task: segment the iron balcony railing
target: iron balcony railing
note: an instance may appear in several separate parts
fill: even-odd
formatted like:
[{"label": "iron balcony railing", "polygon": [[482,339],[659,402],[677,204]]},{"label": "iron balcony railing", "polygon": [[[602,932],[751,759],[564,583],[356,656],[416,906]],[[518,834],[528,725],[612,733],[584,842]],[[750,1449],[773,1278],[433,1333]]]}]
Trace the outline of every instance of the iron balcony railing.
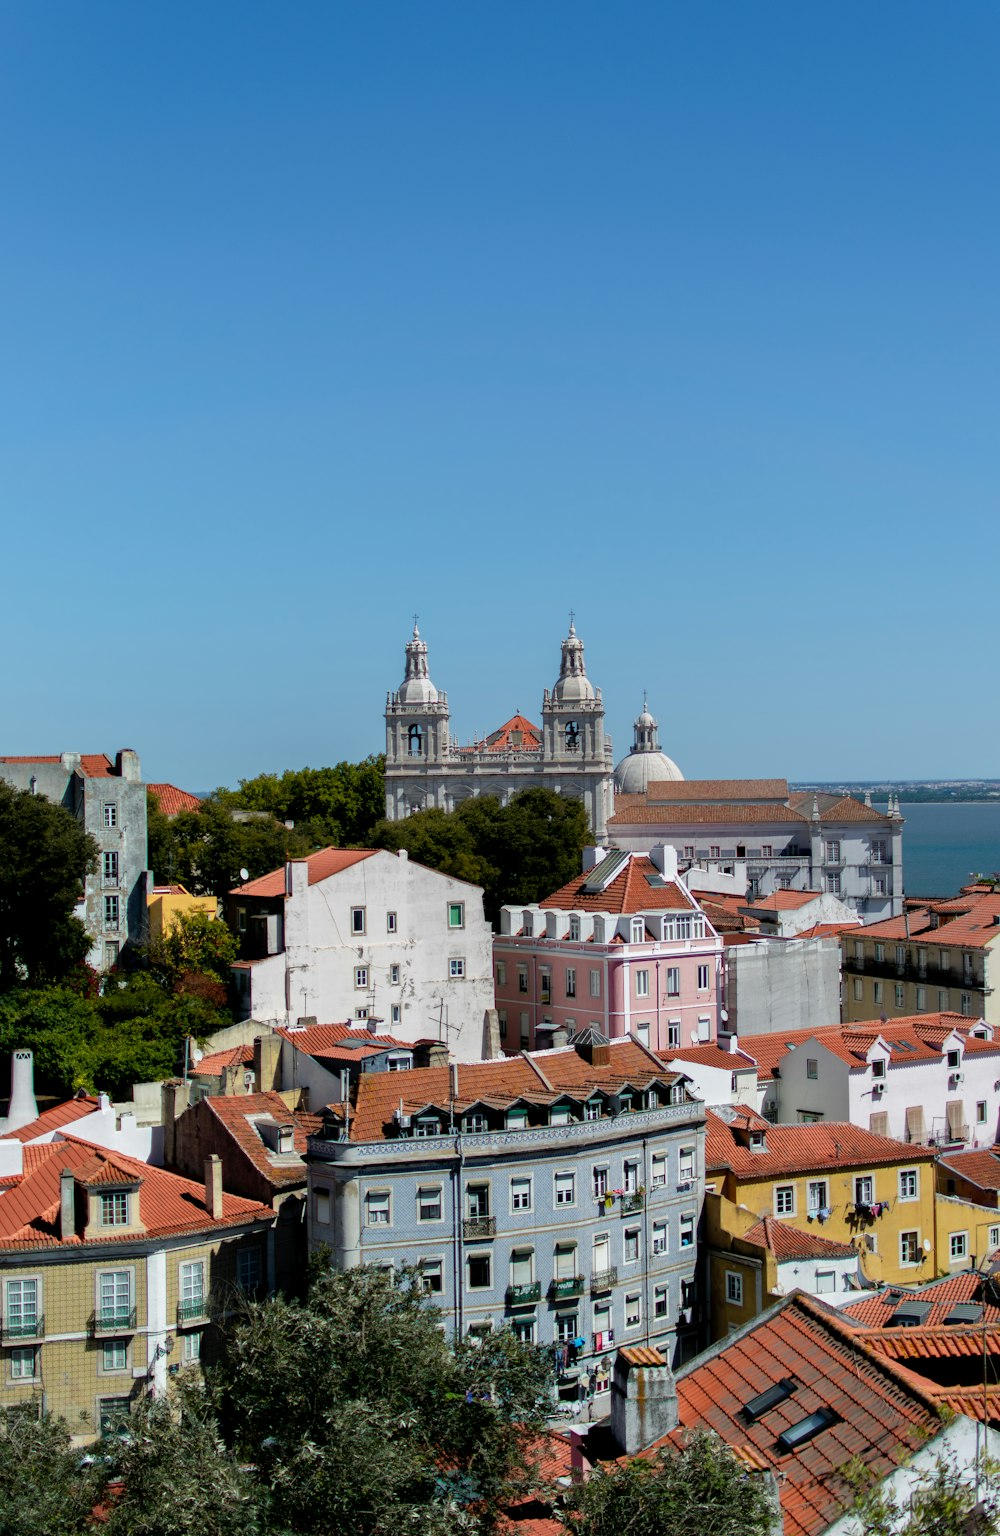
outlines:
[{"label": "iron balcony railing", "polygon": [[476,1215],[465,1218],[463,1225],[463,1234],[465,1239],[493,1238],[496,1233],[496,1217],[488,1215]]},{"label": "iron balcony railing", "polygon": [[3,1341],[41,1339],[44,1335],[44,1317],[40,1315],[8,1320],[3,1326],[2,1333]]},{"label": "iron balcony railing", "polygon": [[549,1295],[552,1300],[558,1300],[575,1297],[582,1294],[586,1284],[584,1276],[580,1275],[568,1278],[553,1280],[550,1286]]},{"label": "iron balcony railing", "polygon": [[506,1299],[508,1305],[522,1305],[537,1302],[541,1296],[541,1285],[538,1281],[507,1286]]},{"label": "iron balcony railing", "polygon": [[177,1318],[178,1324],[203,1319],[207,1314],[207,1300],[203,1298],[196,1300],[179,1301],[177,1308]]},{"label": "iron balcony railing", "polygon": [[613,1266],[607,1269],[592,1272],[590,1279],[591,1292],[599,1292],[608,1290],[617,1284],[618,1276],[617,1266]]},{"label": "iron balcony railing", "polygon": [[98,1310],[91,1317],[91,1331],[95,1334],[114,1334],[134,1331],[136,1326],[136,1307],[109,1307]]}]

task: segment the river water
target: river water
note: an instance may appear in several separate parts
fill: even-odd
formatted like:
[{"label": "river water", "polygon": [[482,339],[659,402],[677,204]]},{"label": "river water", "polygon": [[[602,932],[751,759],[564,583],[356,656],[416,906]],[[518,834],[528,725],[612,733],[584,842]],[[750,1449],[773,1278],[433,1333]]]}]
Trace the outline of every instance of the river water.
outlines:
[{"label": "river water", "polygon": [[953,895],[976,874],[990,874],[1000,870],[1000,801],[980,803],[900,803],[900,810],[904,818],[903,849],[904,884],[907,896]]}]

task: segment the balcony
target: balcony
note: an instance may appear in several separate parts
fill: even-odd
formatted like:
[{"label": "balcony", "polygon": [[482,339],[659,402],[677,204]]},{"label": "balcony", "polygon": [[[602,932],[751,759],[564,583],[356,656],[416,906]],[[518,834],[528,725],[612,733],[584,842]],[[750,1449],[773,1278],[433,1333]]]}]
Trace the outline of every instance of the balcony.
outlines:
[{"label": "balcony", "polygon": [[541,1296],[541,1285],[538,1281],[507,1286],[505,1303],[509,1306],[515,1306],[531,1304],[539,1301]]},{"label": "balcony", "polygon": [[90,1332],[96,1336],[111,1334],[135,1332],[137,1316],[135,1307],[109,1307],[92,1314],[90,1321]]},{"label": "balcony", "polygon": [[621,1197],[620,1210],[622,1215],[642,1210],[644,1203],[644,1194],[640,1192],[626,1193]]},{"label": "balcony", "polygon": [[204,1320],[207,1316],[207,1301],[203,1298],[198,1300],[189,1300],[178,1303],[177,1310],[177,1323],[180,1327],[186,1323]]},{"label": "balcony", "polygon": [[549,1290],[549,1300],[557,1301],[575,1297],[581,1295],[585,1288],[585,1277],[581,1275],[562,1279],[552,1280]]},{"label": "balcony", "polygon": [[463,1223],[463,1237],[467,1240],[472,1240],[496,1237],[496,1218],[489,1215],[474,1215],[466,1218]]},{"label": "balcony", "polygon": [[598,1293],[609,1290],[618,1283],[617,1266],[606,1269],[592,1272],[590,1279],[590,1288],[592,1293]]},{"label": "balcony", "polygon": [[13,1321],[8,1320],[3,1326],[2,1337],[4,1342],[19,1340],[36,1340],[44,1337],[44,1316],[27,1317]]}]

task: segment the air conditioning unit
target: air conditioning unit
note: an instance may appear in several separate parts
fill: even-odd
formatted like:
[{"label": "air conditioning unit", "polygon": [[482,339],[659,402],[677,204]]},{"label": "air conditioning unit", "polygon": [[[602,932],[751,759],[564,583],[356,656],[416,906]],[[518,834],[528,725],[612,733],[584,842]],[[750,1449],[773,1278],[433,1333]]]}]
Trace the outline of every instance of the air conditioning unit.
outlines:
[{"label": "air conditioning unit", "polygon": [[412,1117],[408,1114],[404,1113],[398,1109],[393,1112],[393,1118],[397,1126],[402,1130],[410,1129]]},{"label": "air conditioning unit", "polygon": [[957,1086],[965,1082],[965,1074],[961,1071],[956,1071],[951,1074],[950,1080],[951,1086]]}]

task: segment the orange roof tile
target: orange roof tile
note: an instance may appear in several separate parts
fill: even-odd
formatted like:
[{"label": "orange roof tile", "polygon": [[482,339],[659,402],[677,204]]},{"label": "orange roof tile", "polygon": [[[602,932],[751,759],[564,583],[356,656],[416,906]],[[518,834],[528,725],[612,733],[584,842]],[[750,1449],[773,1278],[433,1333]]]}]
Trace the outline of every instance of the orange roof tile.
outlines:
[{"label": "orange roof tile", "polygon": [[[372,1035],[364,1028],[353,1027],[345,1023],[311,1025],[301,1028],[278,1027],[276,1033],[310,1057],[335,1059],[339,1061],[357,1060],[362,1055],[392,1047],[412,1049],[412,1042],[406,1042],[390,1035],[382,1034]],[[346,1050],[343,1042],[350,1042]]]},{"label": "orange roof tile", "polygon": [[228,1067],[253,1064],[254,1050],[253,1045],[245,1044],[232,1047],[226,1050],[207,1054],[201,1057],[197,1063],[190,1068],[190,1076],[219,1077]]},{"label": "orange roof tile", "polygon": [[821,1044],[851,1067],[863,1067],[872,1043],[880,1037],[889,1048],[891,1066],[904,1066],[941,1057],[943,1041],[953,1032],[963,1036],[963,1050],[971,1057],[989,1057],[1000,1053],[1000,1040],[981,1040],[971,1033],[977,1021],[969,1016],[952,1013],[929,1013],[888,1019],[835,1024],[808,1029],[748,1037],[742,1047],[757,1060],[759,1077],[771,1076],[791,1049],[800,1049],[812,1041]]},{"label": "orange roof tile", "polygon": [[[115,776],[114,765],[105,754],[80,754],[80,764],[83,774],[87,777],[108,777]],[[60,754],[34,756],[0,756],[0,762],[26,764],[58,764],[62,761]]]},{"label": "orange roof tile", "polygon": [[152,783],[147,785],[147,792],[156,797],[160,811],[167,816],[172,816],[185,811],[199,811],[202,798],[168,783]]},{"label": "orange roof tile", "polygon": [[99,1101],[93,1096],[82,1094],[44,1111],[35,1119],[15,1130],[3,1132],[5,1138],[12,1138],[24,1142],[34,1140],[73,1123],[95,1112],[99,1106]]},{"label": "orange roof tile", "polygon": [[[469,753],[483,750],[500,752],[509,750],[518,751],[536,751],[541,749],[541,730],[521,714],[516,714],[499,728],[487,735],[484,742],[478,742],[470,746],[460,748],[460,753]],[[512,738],[516,733],[520,733],[520,739],[516,741]]]},{"label": "orange roof tile", "polygon": [[827,1259],[858,1258],[858,1251],[850,1244],[841,1243],[822,1237],[816,1232],[800,1229],[772,1216],[765,1216],[744,1234],[744,1240],[768,1249],[779,1263],[816,1258],[820,1260]]},{"label": "orange roof tile", "polygon": [[729,1169],[740,1179],[769,1179],[787,1174],[839,1167],[865,1167],[903,1162],[933,1161],[935,1154],[932,1148],[885,1138],[846,1122],[822,1122],[792,1125],[773,1125],[749,1111],[727,1111],[737,1124],[765,1130],[766,1150],[755,1151],[740,1142],[733,1133],[733,1125],[716,1112],[708,1110],[706,1124],[706,1169],[714,1172]]},{"label": "orange roof tile", "polygon": [[582,889],[593,874],[593,870],[584,872],[541,902],[540,907],[623,914],[657,910],[698,910],[696,902],[676,880],[665,880],[653,862],[644,854],[632,854],[620,874],[602,891],[588,894]]},{"label": "orange roof tile", "polygon": [[[212,1096],[201,1101],[218,1121],[240,1151],[272,1185],[283,1188],[306,1183],[306,1170],[302,1160],[307,1148],[307,1137],[318,1132],[322,1123],[320,1115],[290,1110],[278,1092],[265,1092],[252,1094]],[[264,1141],[254,1126],[255,1119],[272,1119],[284,1125],[291,1124],[293,1128],[294,1159],[288,1154],[276,1154]]]},{"label": "orange roof tile", "polygon": [[660,1052],[663,1061],[680,1061],[684,1063],[700,1064],[732,1071],[750,1070],[755,1068],[756,1064],[753,1057],[742,1049],[730,1051],[716,1044],[680,1047],[675,1050]]},{"label": "orange roof tile", "polygon": [[[308,882],[310,886],[337,874],[374,855],[377,850],[347,850],[327,847],[309,856],[305,861],[308,866]],[[285,868],[278,869],[232,889],[229,894],[233,896],[282,897],[285,893]]]},{"label": "orange roof tile", "polygon": [[644,795],[621,795],[615,797],[615,813],[608,821],[609,830],[640,824],[653,824],[682,826],[709,825],[722,828],[751,824],[765,824],[792,823],[805,829],[809,818],[779,802],[756,804],[727,804],[707,805],[695,803],[652,803]]},{"label": "orange roof tile", "polygon": [[982,1189],[994,1191],[1000,1190],[1000,1156],[995,1146],[993,1149],[972,1149],[942,1153],[938,1160],[944,1168]]},{"label": "orange roof tile", "polygon": [[[918,1300],[932,1304],[923,1326],[934,1328],[942,1326],[945,1318],[956,1304],[983,1301],[987,1325],[1000,1324],[1000,1306],[983,1294],[983,1277],[975,1270],[965,1270],[957,1274],[942,1277],[915,1288],[888,1287],[876,1292],[869,1292],[864,1297],[841,1308],[841,1315],[866,1329],[892,1328],[897,1300]],[[989,1296],[994,1295],[991,1286]]]},{"label": "orange roof tile", "polygon": [[746,906],[754,910],[776,911],[796,910],[821,898],[822,893],[814,890],[803,890],[779,889],[766,896],[759,897],[746,903]]},{"label": "orange roof tile", "polygon": [[787,802],[789,793],[788,780],[781,778],[764,779],[698,780],[655,780],[648,785],[647,798],[650,802],[715,804],[750,803],[765,801]]}]

